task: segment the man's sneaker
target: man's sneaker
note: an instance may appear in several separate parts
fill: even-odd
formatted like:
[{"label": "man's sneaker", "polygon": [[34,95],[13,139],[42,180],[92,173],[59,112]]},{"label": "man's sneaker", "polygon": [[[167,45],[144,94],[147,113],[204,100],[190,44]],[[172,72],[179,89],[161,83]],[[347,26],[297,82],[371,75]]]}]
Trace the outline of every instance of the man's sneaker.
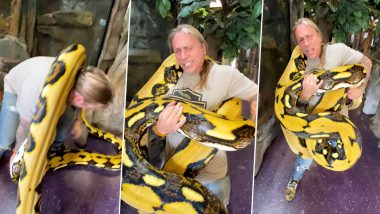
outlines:
[{"label": "man's sneaker", "polygon": [[26,139],[19,148],[15,154],[12,154],[12,156],[10,160],[10,175],[12,180],[16,182],[17,182],[20,176],[23,172],[25,166],[24,159],[23,159],[25,147],[27,140],[28,139]]},{"label": "man's sneaker", "polygon": [[292,178],[291,178],[288,183],[287,186],[285,193],[285,197],[288,202],[289,200],[289,202],[293,200],[296,194],[296,191],[299,181]]}]

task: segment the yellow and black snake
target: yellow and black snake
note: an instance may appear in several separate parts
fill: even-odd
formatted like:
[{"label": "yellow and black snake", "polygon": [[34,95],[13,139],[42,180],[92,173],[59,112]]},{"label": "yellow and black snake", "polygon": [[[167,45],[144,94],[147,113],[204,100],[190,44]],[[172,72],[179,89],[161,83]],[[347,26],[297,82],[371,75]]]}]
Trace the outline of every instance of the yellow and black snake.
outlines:
[{"label": "yellow and black snake", "polygon": [[[73,86],[77,76],[78,71],[80,71],[86,58],[85,49],[82,45],[76,44],[68,47],[59,54],[53,63],[44,85],[37,104],[37,108],[31,122],[30,131],[27,140],[19,150],[17,155],[20,159],[13,164],[22,168],[16,173],[12,174],[13,178],[18,180],[18,200],[16,212],[21,214],[30,213],[39,213],[39,186],[47,170],[51,169],[55,170],[69,165],[78,164],[93,165],[97,167],[120,170],[121,154],[121,139],[111,134],[98,129],[89,124],[82,113],[82,118],[91,133],[115,144],[119,154],[112,156],[90,153],[82,150],[74,151],[66,151],[48,156],[49,149],[55,137],[58,120],[65,110],[67,99],[70,91]],[[12,164],[11,168],[15,168]]]},{"label": "yellow and black snake", "polygon": [[299,98],[302,88],[302,82],[307,62],[306,58],[301,52],[298,45],[294,50],[287,66],[277,85],[275,96],[275,114],[281,124],[284,135],[292,151],[304,158],[308,159],[312,158],[320,165],[330,170],[339,171],[347,170],[356,163],[361,154],[361,136],[357,127],[346,117],[339,113],[346,102],[347,91],[349,87],[357,87],[363,82],[366,76],[366,72],[362,65],[348,65],[326,70],[313,70],[312,73],[317,76],[319,81],[324,80],[319,92],[324,94],[310,113],[307,108],[308,103]]},{"label": "yellow and black snake", "polygon": [[[122,200],[138,210],[151,213],[227,213],[226,209],[216,196],[198,182],[192,179],[200,168],[201,168],[212,158],[216,151],[212,147],[224,150],[237,150],[245,147],[253,141],[255,128],[253,122],[232,114],[221,111],[217,114],[191,104],[183,103],[183,114],[186,118],[186,122],[179,131],[192,140],[180,145],[177,152],[165,165],[162,171],[151,165],[146,159],[146,154],[143,148],[143,136],[147,132],[147,128],[156,122],[159,114],[172,100],[164,96],[170,88],[175,86],[182,74],[182,70],[176,61],[175,56],[171,55],[166,59],[158,70],[137,94],[125,112],[125,137],[122,176]],[[225,108],[236,112],[240,103],[234,99],[224,103]],[[198,153],[200,157],[196,158],[194,153]],[[189,158],[194,159],[178,163]]]},{"label": "yellow and black snake", "polygon": [[98,153],[89,152],[85,150],[81,149],[75,150],[67,150],[54,153],[49,155],[48,170],[56,170],[65,167],[75,165],[87,165],[94,166],[100,168],[104,168],[110,170],[120,170],[121,164],[122,140],[118,137],[111,133],[102,130],[95,127],[87,121],[85,116],[86,112],[82,110],[81,118],[84,123],[91,134],[105,140],[105,142],[112,144],[116,152],[116,155],[109,155]]}]

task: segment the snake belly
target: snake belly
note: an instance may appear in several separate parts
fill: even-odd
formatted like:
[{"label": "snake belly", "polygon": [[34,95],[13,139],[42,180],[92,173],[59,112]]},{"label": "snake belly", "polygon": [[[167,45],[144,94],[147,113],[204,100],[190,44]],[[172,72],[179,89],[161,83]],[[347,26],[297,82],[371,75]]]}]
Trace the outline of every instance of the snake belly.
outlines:
[{"label": "snake belly", "polygon": [[49,169],[55,170],[72,165],[91,165],[99,168],[103,168],[120,171],[121,159],[121,152],[122,140],[111,133],[108,133],[93,126],[86,120],[84,111],[82,111],[82,119],[90,133],[115,145],[117,155],[106,155],[94,153],[90,153],[83,150],[68,150],[56,153],[49,154],[49,149],[55,137],[56,131],[56,125],[60,117],[64,112],[68,95],[74,84],[77,74],[82,67],[86,58],[85,49],[81,44],[75,44],[68,47],[61,52],[51,66],[51,70],[47,77],[39,99],[37,103],[37,107],[31,123],[29,135],[25,143],[21,146],[14,160],[19,156],[20,161],[12,163],[11,170],[15,165],[22,168],[17,172],[11,171],[11,178],[18,181],[18,200],[16,212],[21,214],[28,213],[40,213],[40,193],[39,186],[43,177]]},{"label": "snake belly", "polygon": [[[151,165],[145,158],[141,146],[141,140],[149,127],[156,122],[159,114],[172,100],[164,96],[174,86],[183,72],[172,54],[166,59],[158,70],[137,94],[125,112],[125,138],[122,175],[122,200],[139,210],[151,213],[227,213],[226,209],[217,197],[200,183],[183,175],[194,177],[194,173],[186,173],[189,164],[187,161],[184,166],[178,168],[165,165],[165,171],[160,170]],[[182,147],[197,146],[198,143],[224,150],[237,150],[246,147],[253,141],[255,128],[253,122],[239,117],[232,118],[228,114],[220,115],[191,104],[183,103],[183,114],[186,118],[186,123],[179,131],[191,139],[190,143]],[[215,150],[211,149],[203,154],[203,159],[207,162],[211,159]]]},{"label": "snake belly", "polygon": [[[366,76],[366,71],[362,65],[350,65],[342,66],[327,70],[316,69],[311,72],[318,77],[318,81],[323,79],[324,82],[318,92],[323,94],[321,98],[313,110],[309,113],[307,107],[308,103],[304,103],[298,99],[302,90],[302,82],[307,62],[306,58],[301,52],[298,45],[293,52],[289,63],[279,81],[276,88],[275,99],[275,114],[280,123],[287,142],[292,151],[297,154],[306,159],[312,158],[320,165],[330,170],[337,171],[343,171],[348,169],[354,165],[360,157],[361,153],[361,136],[357,127],[346,117],[339,113],[342,108],[346,103],[347,91],[349,87],[358,87],[364,80]],[[332,144],[332,140],[336,141],[336,145]]]}]

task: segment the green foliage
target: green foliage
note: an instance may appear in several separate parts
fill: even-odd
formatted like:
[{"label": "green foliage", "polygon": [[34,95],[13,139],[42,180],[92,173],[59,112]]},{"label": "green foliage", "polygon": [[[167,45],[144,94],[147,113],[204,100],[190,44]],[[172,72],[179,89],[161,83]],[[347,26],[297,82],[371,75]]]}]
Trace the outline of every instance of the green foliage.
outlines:
[{"label": "green foliage", "polygon": [[[230,59],[236,57],[239,53],[240,49],[250,49],[258,46],[260,39],[260,32],[261,22],[260,17],[262,4],[261,0],[234,0],[230,1],[222,0],[223,8],[210,8],[209,6],[211,2],[210,0],[181,0],[179,3],[181,8],[177,18],[191,18],[193,26],[197,27],[206,36],[213,36],[221,41],[220,49],[221,49],[225,58]],[[156,6],[162,17],[170,16],[170,2],[167,0],[156,0]]]},{"label": "green foliage", "polygon": [[335,37],[338,42],[346,42],[347,36],[351,33],[353,34],[362,30],[367,30],[370,26],[370,12],[366,4],[367,0],[352,1],[346,0],[341,2],[336,6],[336,10],[333,14],[335,21],[335,25],[333,31]]},{"label": "green foliage", "polygon": [[[329,9],[328,13],[329,20],[334,24],[333,34],[337,42],[346,42],[350,34],[354,34],[361,31],[365,31],[371,28],[371,20],[375,18],[380,18],[380,13],[377,7],[380,6],[380,0],[375,0],[371,1],[367,0],[305,0],[305,14],[314,18],[320,17],[322,13],[326,13],[326,8]],[[373,29],[376,35],[380,35],[380,27],[378,25]]]},{"label": "green foliage", "polygon": [[169,14],[171,6],[170,0],[156,0],[156,7],[158,11],[162,17],[166,17]]},{"label": "green foliage", "polygon": [[260,21],[258,18],[261,13],[261,1],[257,1],[255,5],[250,5],[247,7],[241,7],[232,14],[226,19],[224,21],[225,25],[220,26],[219,30],[223,32],[221,49],[223,50],[224,55],[228,60],[238,55],[240,49],[249,49],[255,47],[259,44],[260,38]]},{"label": "green foliage", "polygon": [[183,7],[182,8],[178,16],[181,17],[186,17],[195,12],[199,9],[203,8],[207,9],[211,2],[212,1],[198,1],[186,0],[182,0],[181,3]]}]

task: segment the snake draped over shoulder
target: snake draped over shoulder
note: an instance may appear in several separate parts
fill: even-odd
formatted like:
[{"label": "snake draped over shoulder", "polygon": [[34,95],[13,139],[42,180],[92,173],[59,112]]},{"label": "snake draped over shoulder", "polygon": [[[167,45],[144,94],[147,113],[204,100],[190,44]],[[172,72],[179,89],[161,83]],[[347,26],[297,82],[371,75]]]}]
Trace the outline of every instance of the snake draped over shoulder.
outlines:
[{"label": "snake draped over shoulder", "polygon": [[82,117],[90,133],[115,145],[117,151],[115,155],[106,155],[94,153],[90,153],[83,150],[68,150],[57,152],[49,151],[57,133],[56,126],[61,116],[65,111],[67,99],[77,77],[78,73],[82,68],[86,57],[85,48],[79,44],[74,44],[63,50],[55,59],[45,80],[43,88],[36,105],[36,110],[33,116],[28,137],[19,149],[10,167],[11,176],[13,180],[18,180],[18,200],[16,212],[21,214],[30,213],[40,213],[40,188],[41,182],[48,169],[55,170],[72,165],[91,165],[99,168],[103,168],[120,171],[121,157],[121,148],[122,142],[120,138],[110,133],[105,132],[91,125],[84,117],[85,112],[82,112]]},{"label": "snake draped over shoulder", "polygon": [[366,72],[363,66],[355,64],[337,67],[327,70],[319,69],[315,69],[311,71],[318,79],[324,81],[318,92],[323,94],[313,110],[309,113],[308,106],[308,101],[300,99],[300,94],[302,90],[302,83],[307,62],[306,58],[302,53],[298,45],[294,50],[287,66],[277,85],[275,96],[275,114],[280,123],[287,142],[293,152],[306,159],[312,158],[320,165],[330,170],[337,171],[343,171],[348,169],[354,165],[360,157],[361,153],[361,136],[358,128],[347,117],[340,114],[340,110],[346,104],[346,100],[348,88],[360,86],[366,77]]},{"label": "snake draped over shoulder", "polygon": [[[241,103],[234,98],[222,104],[218,113],[211,112],[192,104],[177,100],[177,102],[182,102],[183,110],[182,115],[186,118],[186,122],[178,131],[191,140],[177,147],[176,154],[167,162],[162,170],[155,167],[146,160],[147,156],[144,150],[144,137],[149,127],[155,124],[161,111],[173,100],[166,97],[166,93],[175,86],[183,71],[176,61],[175,56],[171,55],[165,60],[157,71],[136,95],[125,112],[125,140],[123,158],[122,181],[122,200],[126,203],[139,210],[150,213],[227,213],[226,209],[220,200],[210,191],[200,183],[193,179],[199,169],[205,166],[218,149],[232,151],[244,148],[253,142],[255,129],[253,122],[238,116]],[[199,154],[199,159],[194,158]]]}]

